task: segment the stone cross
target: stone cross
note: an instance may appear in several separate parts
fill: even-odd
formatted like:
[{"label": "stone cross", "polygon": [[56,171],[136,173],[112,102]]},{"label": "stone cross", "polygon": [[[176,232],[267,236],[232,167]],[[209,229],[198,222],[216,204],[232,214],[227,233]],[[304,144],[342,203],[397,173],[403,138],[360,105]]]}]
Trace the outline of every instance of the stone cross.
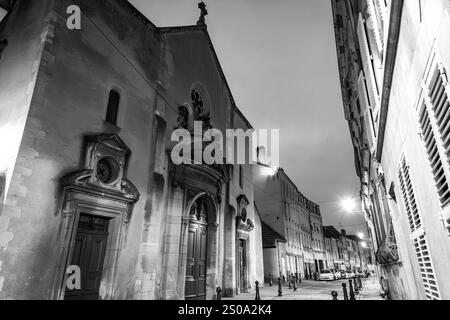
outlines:
[{"label": "stone cross", "polygon": [[198,7],[200,10],[201,11],[199,21],[198,19],[197,25],[206,25],[205,20],[205,16],[208,15],[208,12],[206,8],[206,5],[203,1],[198,4]]}]

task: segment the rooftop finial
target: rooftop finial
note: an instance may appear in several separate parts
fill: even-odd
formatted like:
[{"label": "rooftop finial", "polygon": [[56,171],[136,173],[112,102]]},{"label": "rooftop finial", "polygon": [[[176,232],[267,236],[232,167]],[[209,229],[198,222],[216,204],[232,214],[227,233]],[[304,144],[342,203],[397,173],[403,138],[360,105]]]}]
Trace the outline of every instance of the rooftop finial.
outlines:
[{"label": "rooftop finial", "polygon": [[200,10],[201,11],[199,19],[197,23],[197,25],[206,25],[205,20],[205,16],[208,15],[208,12],[206,8],[206,4],[202,1],[198,4],[198,7]]}]

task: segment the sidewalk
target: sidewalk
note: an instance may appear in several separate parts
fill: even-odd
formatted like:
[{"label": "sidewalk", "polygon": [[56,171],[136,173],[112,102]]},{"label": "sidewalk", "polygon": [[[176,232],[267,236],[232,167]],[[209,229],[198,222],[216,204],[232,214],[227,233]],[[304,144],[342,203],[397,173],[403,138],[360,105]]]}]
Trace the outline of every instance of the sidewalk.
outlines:
[{"label": "sidewalk", "polygon": [[381,286],[378,279],[374,278],[369,278],[371,279],[364,279],[363,282],[363,289],[360,293],[360,294],[357,298],[357,300],[385,300],[379,295],[382,290]]},{"label": "sidewalk", "polygon": [[[338,292],[338,300],[343,300],[342,283],[347,283],[347,289],[348,287],[348,280],[335,281],[331,282],[321,282],[310,280],[303,280],[298,286],[297,291],[294,292],[293,289],[289,289],[287,285],[282,285],[282,297],[278,297],[278,285],[274,284],[271,288],[266,283],[266,286],[260,288],[260,294],[261,300],[332,300],[331,292],[334,291]],[[356,296],[356,300],[383,300],[380,295],[381,287],[378,280],[374,278],[369,279],[363,279],[363,288],[358,296]],[[251,292],[242,294],[231,298],[223,297],[223,300],[255,300],[255,292],[253,287]]]}]

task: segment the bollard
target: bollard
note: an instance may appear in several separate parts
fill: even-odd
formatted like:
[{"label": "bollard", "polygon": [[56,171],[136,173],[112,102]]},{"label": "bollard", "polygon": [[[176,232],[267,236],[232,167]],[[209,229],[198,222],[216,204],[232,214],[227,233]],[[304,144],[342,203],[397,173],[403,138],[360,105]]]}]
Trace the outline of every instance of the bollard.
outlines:
[{"label": "bollard", "polygon": [[273,285],[273,277],[271,273],[269,276],[269,287],[272,287]]},{"label": "bollard", "polygon": [[331,294],[333,298],[332,300],[339,300],[337,299],[338,295],[338,292],[334,291],[332,291]]},{"label": "bollard", "polygon": [[288,281],[289,289],[292,289],[292,279],[291,275],[288,274]]},{"label": "bollard", "polygon": [[221,294],[222,290],[219,286],[216,290],[217,296],[216,295],[216,300],[222,300],[221,297],[222,299]]},{"label": "bollard", "polygon": [[278,281],[278,296],[281,297],[282,297],[282,290],[281,279],[279,276]]},{"label": "bollard", "polygon": [[259,287],[259,283],[257,280],[255,283],[256,293],[255,300],[259,301],[260,300],[261,300],[260,296]]},{"label": "bollard", "polygon": [[344,300],[349,300],[348,297],[346,285],[346,283],[342,283],[343,291]]},{"label": "bollard", "polygon": [[355,292],[354,294],[352,279],[349,279],[349,286],[350,296],[350,300],[356,300],[355,297]]}]

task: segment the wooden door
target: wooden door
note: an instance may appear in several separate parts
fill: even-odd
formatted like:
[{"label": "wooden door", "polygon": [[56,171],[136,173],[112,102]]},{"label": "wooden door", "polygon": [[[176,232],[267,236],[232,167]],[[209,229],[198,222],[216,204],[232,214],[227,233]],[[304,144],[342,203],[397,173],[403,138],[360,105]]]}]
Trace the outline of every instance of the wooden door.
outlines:
[{"label": "wooden door", "polygon": [[107,242],[109,221],[105,218],[81,214],[79,221],[73,253],[71,261],[71,265],[79,266],[81,270],[81,290],[70,290],[66,289],[65,296],[65,300],[98,300],[104,260]]},{"label": "wooden door", "polygon": [[187,266],[186,264],[185,299],[188,300],[206,300],[206,278],[207,256],[207,226],[200,223],[193,223],[191,222],[189,226],[188,239]]},{"label": "wooden door", "polygon": [[239,239],[239,274],[240,280],[239,282],[240,292],[246,292],[247,290],[246,276],[247,272],[246,250],[246,241],[242,239]]}]

